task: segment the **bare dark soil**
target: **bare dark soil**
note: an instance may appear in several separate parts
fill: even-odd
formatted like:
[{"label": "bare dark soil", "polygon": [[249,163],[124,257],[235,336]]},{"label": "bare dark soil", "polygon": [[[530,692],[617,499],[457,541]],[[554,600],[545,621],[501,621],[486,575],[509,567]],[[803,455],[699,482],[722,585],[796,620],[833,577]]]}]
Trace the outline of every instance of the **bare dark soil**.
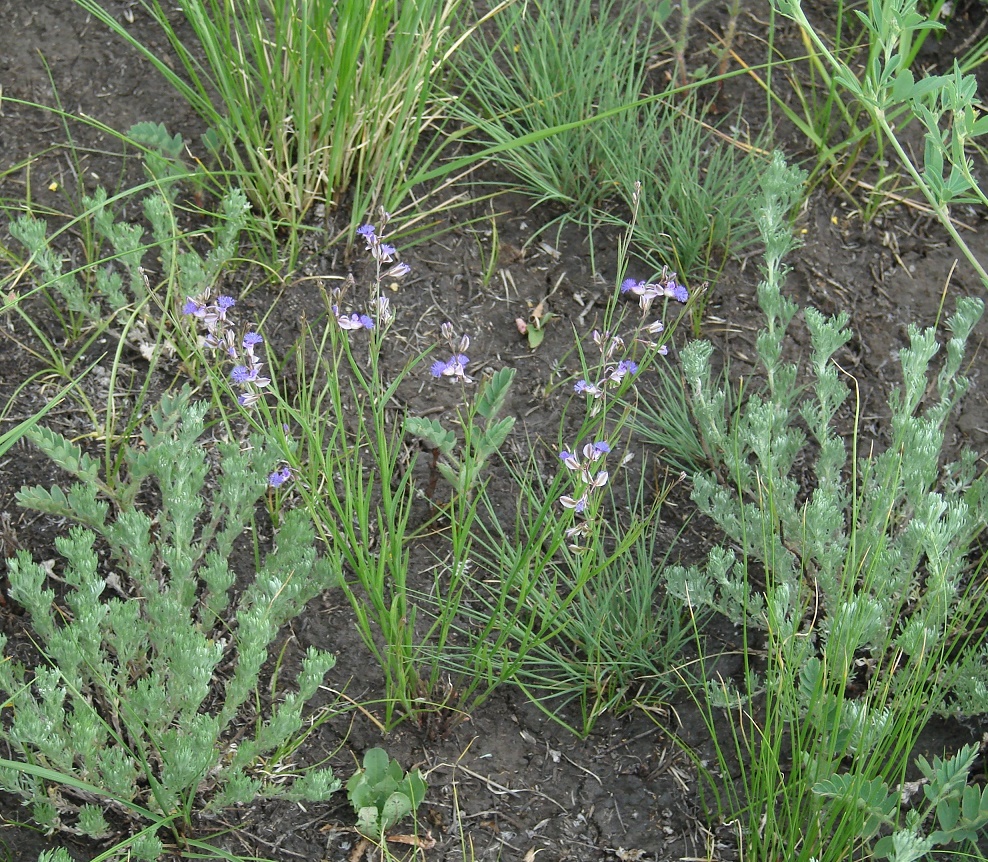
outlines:
[{"label": "bare dark soil", "polygon": [[[314,761],[329,756],[344,780],[367,748],[381,744],[404,765],[428,772],[429,792],[420,812],[419,834],[429,831],[437,844],[421,855],[427,860],[659,860],[737,858],[736,834],[706,809],[692,756],[712,765],[711,746],[687,692],[680,693],[661,709],[603,717],[586,740],[576,739],[542,714],[517,690],[505,686],[464,722],[444,733],[407,722],[383,738],[372,719],[378,707],[353,711],[323,726],[306,751]],[[614,236],[599,233],[595,274],[584,235],[571,229],[549,239],[557,254],[525,243],[555,214],[529,208],[523,197],[499,197],[500,272],[485,288],[475,240],[461,225],[473,213],[460,212],[445,234],[404,254],[414,273],[395,296],[401,339],[391,361],[433,342],[444,319],[472,336],[476,372],[509,365],[519,370],[511,408],[519,418],[516,440],[553,438],[568,391],[558,383],[577,369],[571,333],[590,331],[614,278]],[[821,187],[812,192],[797,224],[806,243],[793,259],[789,287],[794,299],[828,313],[849,310],[855,337],[839,358],[861,389],[864,436],[883,444],[886,394],[896,382],[895,350],[906,343],[909,324],[933,325],[946,290],[948,311],[957,295],[984,293],[938,227],[920,208],[890,205],[868,225],[861,221],[851,200]],[[122,130],[141,120],[160,122],[194,142],[202,129],[166,85],[129,50],[67,0],[5,3],[0,39],[0,85],[4,96],[55,105]],[[123,187],[141,177],[139,164],[121,158],[115,139],[86,125],[8,103],[0,105],[0,195],[7,204],[28,198],[36,208],[65,212],[77,188]],[[349,807],[341,795],[337,804],[301,806],[267,803],[227,812],[222,822],[202,823],[204,833],[230,828],[222,843],[231,852],[276,860],[344,860],[356,844]],[[242,308],[259,318],[275,302],[264,329],[273,344],[287,346],[300,332],[300,323],[325,311],[311,280],[362,268],[317,237],[303,255],[301,268],[276,288],[255,285],[253,272],[229,277],[231,293],[251,288]],[[291,628],[289,658],[311,644],[334,650],[339,660],[328,684],[356,702],[373,702],[383,690],[341,593],[323,595]],[[758,259],[729,260],[711,289],[701,328],[737,376],[749,374],[761,319],[754,299]],[[51,484],[61,477],[38,453],[19,445],[0,460],[0,511],[10,517],[0,548],[27,547],[38,560],[55,558],[53,540],[62,526],[18,509],[13,496],[23,484]],[[21,319],[0,320],[0,400],[13,399],[0,430],[38,411],[52,392],[39,382],[20,388],[41,366],[23,347],[37,344]],[[77,860],[90,860],[105,848],[61,836],[44,836],[20,823],[27,813],[10,797],[0,805],[0,859],[33,862],[40,850],[64,845]],[[988,452],[988,378],[982,373],[983,321],[970,349],[972,387],[948,432],[948,455],[965,446]],[[948,38],[929,46],[922,62],[937,72],[949,66],[955,48],[985,23],[982,8],[961,6]],[[530,351],[513,323],[545,299],[556,317],[539,349]],[[723,100],[747,105],[742,116],[753,129],[764,125],[764,98],[743,78],[727,85]],[[740,54],[760,58],[767,8],[753,1],[741,21]],[[924,747],[935,754],[953,750],[982,729],[942,724],[932,728]],[[139,37],[163,51],[165,43],[138,4],[107,0],[107,7],[121,18],[131,15]],[[988,235],[980,212],[956,212],[981,260],[988,260]],[[691,511],[686,487],[678,488],[664,511],[671,540]],[[66,405],[49,416],[50,425],[69,435],[86,434],[86,418]],[[25,621],[9,601],[0,605],[0,626],[14,642],[25,635]],[[412,411],[455,406],[433,388],[406,395]],[[793,130],[781,127],[776,141],[796,161],[809,155]],[[691,527],[677,555],[695,559],[710,539]],[[722,4],[711,4],[702,16],[716,34],[727,19]],[[59,330],[49,311],[37,302],[37,324],[52,336]],[[794,359],[807,352],[806,334],[795,325],[790,350]],[[77,238],[69,235],[63,253],[78,260]],[[106,384],[105,374],[84,384],[95,396]],[[779,44],[798,45],[794,34],[783,29]],[[0,215],[0,245],[12,245]],[[680,343],[690,335],[685,325],[675,336]],[[0,263],[0,278],[14,269]]]}]

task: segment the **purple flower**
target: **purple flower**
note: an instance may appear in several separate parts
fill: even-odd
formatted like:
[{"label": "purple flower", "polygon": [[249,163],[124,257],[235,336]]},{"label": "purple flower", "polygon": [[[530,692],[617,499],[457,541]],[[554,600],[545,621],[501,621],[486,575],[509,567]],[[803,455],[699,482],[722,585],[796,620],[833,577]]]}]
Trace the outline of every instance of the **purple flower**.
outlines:
[{"label": "purple flower", "polygon": [[572,452],[564,450],[559,453],[559,457],[570,471],[578,474],[578,486],[579,496],[563,495],[559,501],[564,508],[572,510],[581,515],[585,512],[592,494],[607,484],[609,473],[605,470],[596,470],[592,465],[612,450],[607,441],[599,440],[592,443],[585,444],[582,450],[583,462]]},{"label": "purple flower", "polygon": [[603,390],[596,384],[590,383],[584,379],[580,379],[574,386],[574,391],[579,394],[587,394],[595,398],[596,398],[603,394]]},{"label": "purple flower", "polygon": [[243,365],[238,365],[231,371],[231,378],[234,383],[238,385],[245,385],[255,380],[257,376],[257,370]]},{"label": "purple flower", "polygon": [[665,267],[655,283],[637,282],[632,279],[625,279],[621,286],[621,293],[631,292],[638,296],[640,304],[644,312],[647,312],[653,301],[660,296],[670,297],[682,303],[687,302],[689,295],[685,286],[677,282],[677,274]]},{"label": "purple flower", "polygon": [[631,360],[620,360],[612,372],[608,375],[608,379],[617,385],[628,375],[634,375],[638,369],[638,364]]},{"label": "purple flower", "polygon": [[470,383],[474,380],[466,374],[465,367],[469,361],[468,357],[461,353],[451,356],[449,360],[444,362],[438,359],[431,367],[431,373],[435,378],[449,377],[455,380],[460,380],[465,383]]},{"label": "purple flower", "polygon": [[386,243],[382,243],[379,248],[382,259],[388,260],[396,254],[396,250],[395,246]]},{"label": "purple flower", "polygon": [[574,510],[576,513],[581,514],[585,511],[587,505],[588,499],[587,495],[585,494],[578,499],[567,495],[560,496],[560,502],[563,506],[565,508]]},{"label": "purple flower", "polygon": [[577,471],[581,469],[579,461],[575,454],[565,450],[564,450],[559,453],[560,458],[569,470]]},{"label": "purple flower", "polygon": [[368,240],[369,240],[375,237],[375,229],[374,225],[368,223],[363,225],[357,229],[356,233]]},{"label": "purple flower", "polygon": [[293,477],[290,468],[286,466],[284,466],[268,475],[268,482],[269,486],[276,488],[280,487]]},{"label": "purple flower", "polygon": [[337,317],[340,327],[347,331],[366,329],[370,330],[374,328],[374,320],[365,314],[352,313],[349,316],[342,314]]},{"label": "purple flower", "polygon": [[227,295],[220,295],[210,304],[208,292],[196,297],[188,297],[183,307],[183,312],[194,316],[201,321],[201,328],[205,330],[200,343],[204,349],[221,349],[234,364],[229,376],[233,384],[243,390],[238,396],[238,403],[249,408],[263,397],[259,391],[271,383],[271,379],[261,375],[262,364],[255,355],[255,348],[265,340],[257,331],[249,330],[241,337],[227,319],[227,312],[236,305],[236,299]]}]

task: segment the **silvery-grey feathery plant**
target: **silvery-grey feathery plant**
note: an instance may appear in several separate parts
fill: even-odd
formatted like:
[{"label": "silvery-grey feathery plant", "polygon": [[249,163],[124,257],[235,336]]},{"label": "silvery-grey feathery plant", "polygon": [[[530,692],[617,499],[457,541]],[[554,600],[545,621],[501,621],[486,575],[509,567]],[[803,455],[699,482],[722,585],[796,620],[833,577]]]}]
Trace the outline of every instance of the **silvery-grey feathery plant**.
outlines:
[{"label": "silvery-grey feathery plant", "polygon": [[[682,366],[700,436],[715,468],[694,475],[693,500],[729,539],[711,551],[706,566],[667,568],[668,589],[695,611],[718,610],[764,647],[763,660],[746,651],[745,675],[738,683],[708,681],[708,701],[761,717],[735,730],[741,757],[753,759],[741,807],[753,815],[749,844],[753,858],[778,858],[799,845],[794,859],[846,859],[855,855],[869,826],[855,795],[867,781],[901,784],[917,736],[933,713],[968,715],[988,710],[988,661],[975,636],[986,611],[984,588],[971,549],[988,516],[988,482],[977,472],[975,453],[965,452],[952,464],[942,464],[945,423],[969,384],[960,373],[966,341],[984,309],[981,300],[962,296],[946,323],[950,333],[935,377],[930,364],[940,349],[934,329],[909,328],[909,344],[899,351],[902,381],[889,398],[890,426],[887,443],[866,443],[858,426],[859,410],[840,412],[850,392],[847,376],[832,357],[851,337],[846,312],[829,317],[810,307],[802,314],[810,336],[810,384],[797,387],[797,366],[783,359],[786,337],[798,307],[781,293],[786,269],[782,258],[796,246],[788,219],[804,177],[777,156],[766,177],[757,222],[767,249],[758,299],[768,322],[755,341],[762,379],[731,399],[713,381],[711,344],[697,341],[682,351]],[[831,778],[849,794],[808,794],[805,790]],[[854,424],[847,441],[837,431],[837,417]],[[808,488],[797,482],[798,465],[810,465]]]},{"label": "silvery-grey feathery plant", "polygon": [[[312,523],[300,510],[285,514],[268,553],[254,571],[234,570],[235,542],[249,529],[277,456],[259,436],[245,444],[220,443],[209,457],[201,445],[206,404],[191,402],[187,389],[164,397],[138,442],[128,447],[120,482],[111,495],[99,476],[97,462],[61,436],[40,427],[32,432],[33,442],[77,480],[69,489],[22,488],[19,504],[77,523],[55,541],[65,567],[34,562],[25,551],[10,562],[11,597],[26,609],[38,658],[30,667],[11,657],[0,663],[0,692],[6,737],[16,759],[2,761],[0,787],[24,798],[40,826],[102,836],[111,830],[104,813],[144,831],[134,854],[156,859],[162,840],[147,822],[169,822],[174,842],[181,843],[194,813],[250,801],[259,795],[322,800],[341,786],[330,769],[299,770],[276,756],[304,727],[303,709],[335,662],[331,654],[309,647],[292,691],[267,704],[257,694],[259,673],[282,626],[301,612],[308,600],[339,580],[335,568],[315,555]],[[149,514],[137,506],[138,497],[159,500]]]}]

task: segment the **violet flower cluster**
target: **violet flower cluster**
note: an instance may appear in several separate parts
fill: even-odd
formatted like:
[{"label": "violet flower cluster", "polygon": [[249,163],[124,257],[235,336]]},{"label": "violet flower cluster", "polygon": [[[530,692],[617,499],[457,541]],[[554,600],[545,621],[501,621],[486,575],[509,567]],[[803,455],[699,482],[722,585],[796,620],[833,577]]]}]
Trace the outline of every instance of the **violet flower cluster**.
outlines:
[{"label": "violet flower cluster", "polygon": [[[263,338],[257,331],[249,330],[240,338],[227,313],[237,304],[232,297],[221,295],[211,304],[207,293],[196,297],[188,297],[182,308],[182,313],[193,317],[206,331],[201,337],[200,344],[206,350],[222,349],[227,359],[233,363],[230,379],[235,388],[239,389],[238,402],[241,406],[248,409],[256,405],[263,397],[263,390],[271,383],[271,379],[262,373],[263,364],[256,352],[263,342]],[[284,466],[267,476],[270,487],[280,487],[293,477],[290,467]]]},{"label": "violet flower cluster", "polygon": [[448,361],[438,360],[431,365],[431,372],[434,377],[439,378],[445,377],[465,383],[473,383],[473,378],[467,375],[465,368],[470,361],[465,351],[469,349],[470,339],[466,334],[462,335],[458,341],[454,337],[454,331],[451,323],[447,322],[442,324],[441,331],[443,337],[450,346],[452,353]]},{"label": "violet flower cluster", "polygon": [[282,486],[291,479],[293,475],[291,469],[287,466],[282,466],[271,473],[268,477],[268,485],[273,488],[278,488]]},{"label": "violet flower cluster", "polygon": [[[664,356],[668,349],[655,339],[665,330],[661,319],[647,324],[643,322],[654,302],[659,297],[671,298],[684,304],[688,299],[688,290],[676,281],[676,273],[664,268],[657,281],[652,283],[627,279],[621,284],[621,294],[631,294],[638,297],[643,319],[636,332],[633,340],[648,349],[653,349]],[[626,379],[635,375],[640,367],[634,360],[627,358],[616,358],[625,351],[625,341],[619,336],[608,331],[602,333],[594,329],[592,337],[602,356],[600,378],[594,381],[583,379],[576,381],[574,391],[594,399],[600,398],[608,388],[618,388]]]},{"label": "violet flower cluster", "polygon": [[601,333],[594,329],[592,337],[602,356],[602,375],[597,381],[579,380],[574,386],[574,391],[579,394],[585,394],[594,399],[600,398],[608,387],[616,388],[627,378],[636,374],[639,366],[635,361],[628,359],[615,360],[615,355],[624,350],[626,344],[622,338],[607,331]]},{"label": "violet flower cluster", "polygon": [[[357,229],[357,234],[365,240],[367,249],[378,264],[378,280],[389,279],[396,279],[408,274],[410,267],[406,264],[396,260],[397,251],[393,245],[383,242],[382,238],[378,235],[373,224],[365,224]],[[390,218],[389,214],[382,210],[382,230]],[[386,264],[391,264],[390,268],[382,272],[381,267]]]},{"label": "violet flower cluster", "polygon": [[[398,279],[410,273],[410,268],[407,264],[395,261],[397,252],[394,246],[383,241],[372,224],[363,224],[356,232],[365,240],[367,248],[376,263],[375,290],[376,296],[372,299],[367,313],[353,312],[349,313],[341,312],[338,303],[341,296],[348,288],[356,286],[352,275],[348,275],[343,289],[334,291],[334,298],[338,301],[332,305],[331,310],[341,329],[348,332],[360,330],[373,330],[379,326],[384,330],[394,321],[394,312],[387,297],[380,295],[380,286],[385,279]],[[381,213],[383,224],[387,225],[390,215],[382,209]],[[392,264],[386,270],[382,270],[384,264]]]},{"label": "violet flower cluster", "polygon": [[601,469],[596,469],[595,465],[607,454],[611,451],[611,447],[604,440],[584,445],[582,452],[584,460],[580,460],[574,453],[564,450],[559,453],[559,457],[570,471],[579,474],[579,497],[565,495],[560,498],[560,502],[565,508],[573,510],[579,514],[585,513],[591,494],[608,483],[608,471]]},{"label": "violet flower cluster", "polygon": [[[371,300],[369,307],[370,314],[352,313],[348,314],[340,312],[337,304],[332,305],[331,309],[341,329],[348,332],[363,329],[370,331],[379,326],[386,330],[394,320],[394,312],[387,297],[379,296]],[[338,290],[335,295],[341,295]]]},{"label": "violet flower cluster", "polygon": [[263,363],[257,355],[257,350],[264,338],[254,330],[248,331],[240,339],[227,314],[235,305],[235,299],[222,294],[210,305],[207,294],[198,297],[188,297],[181,312],[196,319],[207,331],[201,339],[201,346],[207,350],[222,349],[227,359],[235,363],[230,375],[231,382],[239,390],[238,403],[245,408],[253,407],[263,396],[263,391],[272,380],[262,373]]},{"label": "violet flower cluster", "polygon": [[588,507],[594,494],[608,483],[609,474],[601,462],[612,449],[607,442],[602,440],[586,444],[582,450],[582,459],[574,453],[564,450],[559,453],[560,458],[569,471],[576,475],[577,487],[574,494],[562,495],[559,501],[564,508],[571,510],[581,517],[580,521],[565,531],[565,537],[572,543],[568,546],[573,550],[581,550],[576,540],[591,533],[593,529],[592,523],[586,519]]},{"label": "violet flower cluster", "polygon": [[677,273],[664,267],[656,282],[649,283],[628,278],[623,281],[620,290],[622,294],[631,293],[638,297],[643,314],[647,314],[653,302],[660,297],[671,298],[681,303],[687,302],[689,296],[687,288],[677,282]]}]

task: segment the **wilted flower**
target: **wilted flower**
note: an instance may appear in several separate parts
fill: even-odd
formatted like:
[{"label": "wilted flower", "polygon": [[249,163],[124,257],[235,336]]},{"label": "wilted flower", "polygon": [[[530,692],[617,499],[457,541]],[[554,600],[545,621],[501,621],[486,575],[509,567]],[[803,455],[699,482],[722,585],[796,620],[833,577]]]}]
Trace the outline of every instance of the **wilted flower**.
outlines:
[{"label": "wilted flower", "polygon": [[605,362],[609,361],[617,351],[625,349],[625,342],[620,336],[612,335],[608,330],[602,333],[593,329],[592,336],[593,340],[599,349]]},{"label": "wilted flower", "polygon": [[407,263],[398,263],[393,266],[383,274],[383,278],[392,279],[398,279],[408,274],[411,268]]},{"label": "wilted flower", "polygon": [[645,337],[639,337],[638,340],[643,346],[649,349],[654,349],[658,348],[658,352],[662,355],[668,354],[668,349],[665,345],[661,345],[653,339],[664,331],[664,326],[661,320],[656,320],[644,328]]},{"label": "wilted flower", "polygon": [[379,296],[372,302],[372,306],[376,312],[380,324],[383,328],[387,328],[393,322],[395,314],[391,306],[390,301],[386,296]]}]

